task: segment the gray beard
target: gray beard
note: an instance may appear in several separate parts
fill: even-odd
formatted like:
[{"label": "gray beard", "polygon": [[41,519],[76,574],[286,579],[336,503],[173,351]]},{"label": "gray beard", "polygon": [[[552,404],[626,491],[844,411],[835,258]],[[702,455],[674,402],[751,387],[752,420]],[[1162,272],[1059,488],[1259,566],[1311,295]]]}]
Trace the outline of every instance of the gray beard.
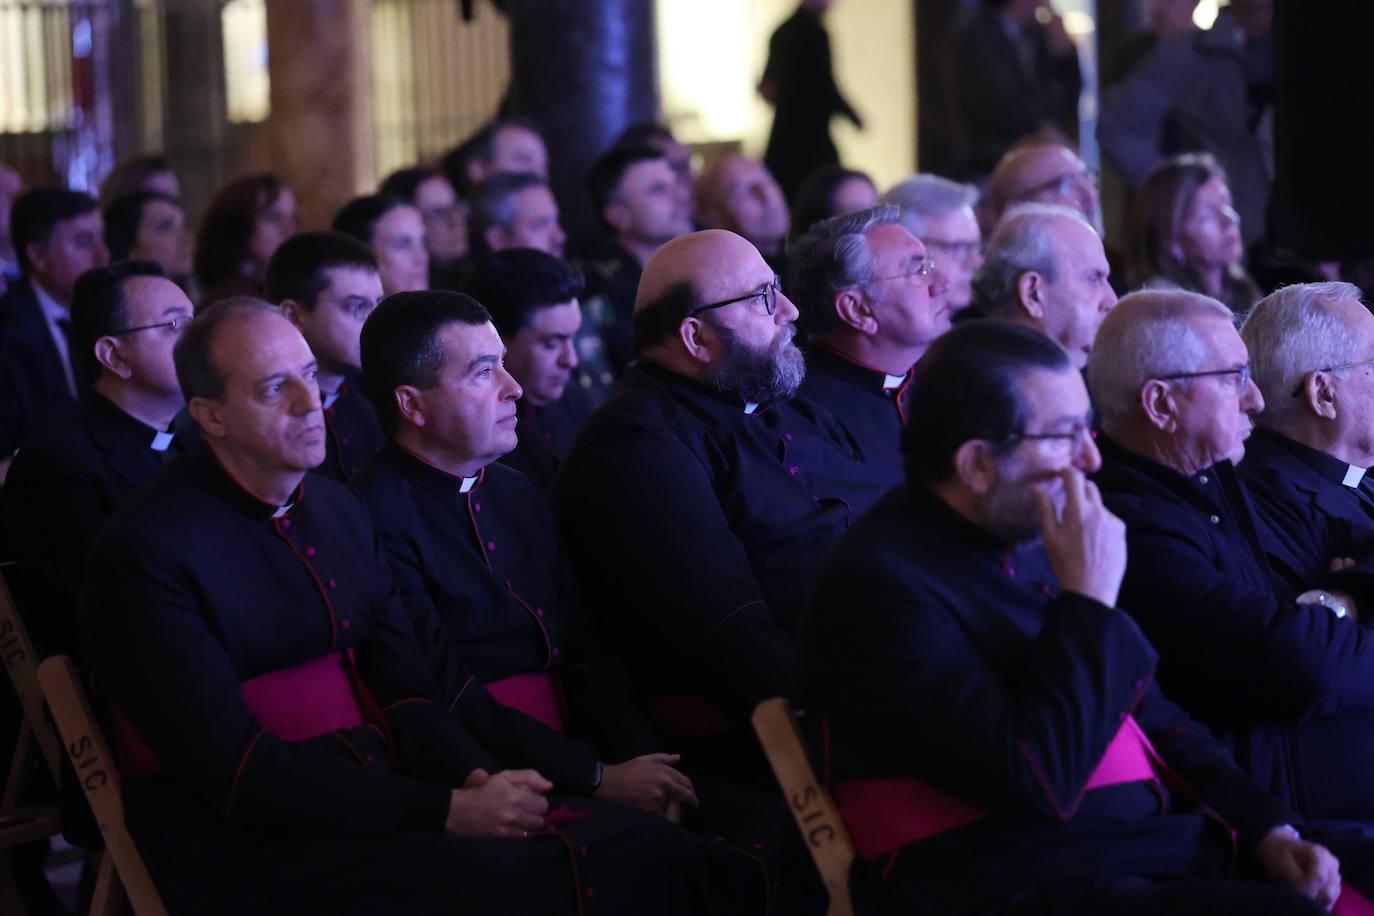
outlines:
[{"label": "gray beard", "polygon": [[795,325],[787,325],[780,329],[773,342],[763,351],[756,351],[741,343],[733,331],[715,324],[724,344],[722,359],[714,364],[705,379],[721,393],[747,403],[766,404],[791,399],[806,377],[803,353],[791,342],[796,333]]}]

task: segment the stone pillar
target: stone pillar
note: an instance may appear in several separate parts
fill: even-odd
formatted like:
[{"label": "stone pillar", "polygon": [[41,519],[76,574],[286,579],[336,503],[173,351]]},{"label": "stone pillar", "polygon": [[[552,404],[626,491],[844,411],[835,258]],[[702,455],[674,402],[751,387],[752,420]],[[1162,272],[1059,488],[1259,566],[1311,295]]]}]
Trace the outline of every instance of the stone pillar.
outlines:
[{"label": "stone pillar", "polygon": [[629,124],[658,117],[658,93],[653,3],[642,0],[506,0],[511,26],[512,82],[509,101],[512,113],[533,119],[540,127],[549,146],[553,189],[561,204],[563,225],[575,243],[600,233],[585,179],[595,161]]},{"label": "stone pillar", "polygon": [[263,142],[265,158],[293,189],[300,205],[301,226],[306,229],[326,228],[339,207],[352,197],[369,189],[373,182],[373,152],[369,113],[368,0],[267,0],[267,22],[271,109]]}]

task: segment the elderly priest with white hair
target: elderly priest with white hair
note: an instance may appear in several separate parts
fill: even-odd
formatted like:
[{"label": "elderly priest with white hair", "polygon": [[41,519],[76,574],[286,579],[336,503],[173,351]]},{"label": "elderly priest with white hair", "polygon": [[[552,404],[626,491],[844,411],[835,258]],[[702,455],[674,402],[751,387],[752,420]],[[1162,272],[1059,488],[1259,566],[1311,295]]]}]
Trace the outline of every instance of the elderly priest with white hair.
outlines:
[{"label": "elderly priest with white hair", "polygon": [[[1160,654],[1159,683],[1170,696],[1230,741],[1240,762],[1262,784],[1309,820],[1304,830],[1337,848],[1343,837],[1374,823],[1374,784],[1361,776],[1374,761],[1374,635],[1353,619],[1351,595],[1367,590],[1367,572],[1349,564],[1325,526],[1311,514],[1293,518],[1282,532],[1259,513],[1237,471],[1255,417],[1266,404],[1251,375],[1249,355],[1227,308],[1209,297],[1181,291],[1142,291],[1126,296],[1101,325],[1087,367],[1089,384],[1102,419],[1102,468],[1096,476],[1105,504],[1127,524],[1129,560],[1119,603],[1132,613]],[[1269,562],[1267,546],[1282,539],[1307,539],[1323,553],[1319,580],[1303,584],[1315,593],[1296,594]]]}]

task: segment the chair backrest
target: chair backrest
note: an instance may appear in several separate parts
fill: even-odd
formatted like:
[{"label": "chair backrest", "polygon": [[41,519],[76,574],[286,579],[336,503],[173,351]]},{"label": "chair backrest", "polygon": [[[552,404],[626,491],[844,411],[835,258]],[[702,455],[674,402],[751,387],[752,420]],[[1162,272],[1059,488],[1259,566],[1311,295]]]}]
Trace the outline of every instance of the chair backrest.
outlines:
[{"label": "chair backrest", "polygon": [[[166,916],[166,910],[125,823],[119,774],[102,732],[92,712],[74,666],[68,656],[49,657],[39,667],[39,680],[73,766],[91,807],[106,845],[106,855],[137,916]],[[98,880],[97,897],[103,891]],[[98,910],[94,901],[92,911]]]},{"label": "chair backrest", "polygon": [[752,716],[752,723],[799,828],[802,836],[830,895],[829,916],[854,916],[849,883],[850,868],[857,853],[835,803],[826,789],[817,781],[789,703],[784,698],[773,698],[759,703]]},{"label": "chair backrest", "polygon": [[[11,593],[2,576],[0,576],[0,657],[8,672],[21,705],[24,716],[24,723],[18,744],[18,750],[26,751],[29,737],[36,743],[56,783],[60,778],[60,752],[57,738],[47,720],[44,710],[44,699],[38,679],[38,659]],[[15,766],[21,766],[25,762],[16,755]]]}]

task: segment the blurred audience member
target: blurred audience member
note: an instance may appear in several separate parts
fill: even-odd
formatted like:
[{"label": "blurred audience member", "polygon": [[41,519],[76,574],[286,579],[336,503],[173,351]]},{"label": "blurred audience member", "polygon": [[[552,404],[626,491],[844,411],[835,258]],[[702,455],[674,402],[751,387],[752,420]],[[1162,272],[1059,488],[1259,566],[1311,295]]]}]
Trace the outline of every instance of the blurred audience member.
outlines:
[{"label": "blurred audience member", "polygon": [[562,257],[567,236],[560,225],[560,214],[557,202],[545,179],[531,172],[500,172],[492,175],[477,186],[471,199],[470,236],[474,253],[479,255],[519,247],[535,248],[557,257]]},{"label": "blurred audience member", "polygon": [[160,193],[177,200],[181,195],[180,182],[168,159],[160,154],[147,154],[129,158],[119,162],[100,185],[99,199],[103,207],[108,207],[116,200],[129,194],[143,191]]},{"label": "blurred audience member", "polygon": [[988,190],[992,218],[994,222],[1010,207],[1016,204],[1032,202],[1064,206],[1078,211],[1101,236],[1102,232],[1101,205],[1098,178],[1071,149],[1059,143],[1033,141],[1012,149],[999,160],[992,174]]},{"label": "blurred audience member", "polygon": [[542,137],[533,123],[520,119],[503,119],[490,122],[444,157],[441,166],[459,195],[470,200],[475,189],[492,175],[505,172],[531,173],[548,180],[548,152]]},{"label": "blurred audience member", "polygon": [[786,275],[786,264],[784,246],[789,223],[786,201],[776,181],[764,165],[741,154],[732,153],[717,159],[698,177],[696,203],[698,220],[707,228],[727,229],[743,237],[755,247],[778,275]]},{"label": "blurred audience member", "polygon": [[810,229],[814,223],[842,214],[872,207],[878,200],[876,188],[867,174],[837,165],[826,165],[812,171],[801,184],[793,198],[789,238],[796,239]]},{"label": "blurred audience member", "polygon": [[298,209],[294,194],[281,178],[269,173],[262,173],[233,180],[217,192],[210,202],[199,226],[193,260],[193,270],[199,289],[198,309],[222,298],[259,294],[267,264],[278,246],[298,230]]},{"label": "blurred audience member", "polygon": [[425,222],[418,209],[403,200],[379,194],[355,198],[344,206],[336,215],[332,225],[333,230],[351,236],[369,246],[378,263],[384,295],[428,289],[430,263],[426,243]]},{"label": "blurred audience member", "polygon": [[677,140],[668,128],[656,122],[639,122],[627,128],[615,142],[614,147],[645,145],[660,151],[667,160],[679,183],[686,192],[689,200],[693,199],[694,189],[693,157],[691,149]]},{"label": "blurred audience member", "polygon": [[426,166],[414,166],[395,171],[382,182],[378,193],[411,203],[419,210],[424,223],[426,247],[429,253],[429,286],[434,289],[460,290],[470,272],[467,207],[457,196],[451,183],[441,172]]},{"label": "blurred audience member", "polygon": [[953,314],[970,306],[973,296],[971,282],[974,273],[982,263],[982,239],[973,208],[979,193],[972,185],[962,184],[931,174],[918,174],[890,188],[881,199],[900,208],[902,224],[923,243],[928,254],[949,282],[944,296]]},{"label": "blurred audience member", "polygon": [[1051,14],[1043,26],[1037,20],[1043,0],[980,0],[957,24],[945,48],[946,56],[942,63],[943,87],[952,104],[956,147],[962,151],[963,177],[978,178],[989,174],[998,160],[1021,137],[1049,128],[1069,138],[1078,136],[1078,99],[1083,85],[1077,51],[1058,17]]},{"label": "blurred audience member", "polygon": [[1144,181],[1137,196],[1131,227],[1130,250],[1132,283],[1157,288],[1179,288],[1209,295],[1239,313],[1248,310],[1263,295],[1242,265],[1243,248],[1241,218],[1233,207],[1227,176],[1211,154],[1183,154],[1164,161]]},{"label": "blurred audience member", "polygon": [[113,200],[103,211],[105,241],[112,261],[134,260],[155,262],[175,282],[184,285],[191,275],[192,237],[186,223],[184,210],[176,199],[157,191],[138,191]]},{"label": "blurred audience member", "polygon": [[796,11],[771,36],[765,69],[759,88],[760,94],[776,108],[765,157],[765,161],[789,199],[793,199],[807,176],[818,167],[840,162],[829,131],[832,115],[842,115],[862,129],[862,119],[844,97],[835,81],[829,39],[821,19],[832,0],[802,0]]},{"label": "blurred audience member", "polygon": [[0,297],[5,294],[8,284],[20,278],[22,273],[11,235],[10,214],[15,200],[23,189],[23,181],[17,171],[0,162]]}]

